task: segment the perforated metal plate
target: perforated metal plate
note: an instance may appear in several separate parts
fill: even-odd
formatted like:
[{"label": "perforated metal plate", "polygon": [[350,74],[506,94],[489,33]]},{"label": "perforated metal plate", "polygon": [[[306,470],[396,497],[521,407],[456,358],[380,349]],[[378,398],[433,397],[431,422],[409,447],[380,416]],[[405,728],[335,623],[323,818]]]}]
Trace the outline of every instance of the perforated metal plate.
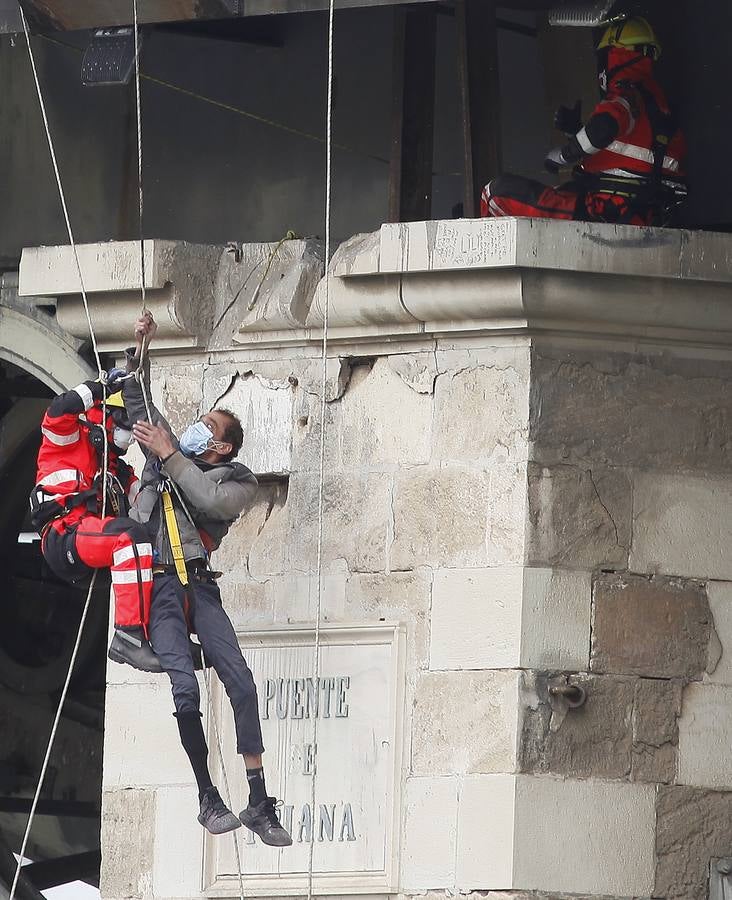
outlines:
[{"label": "perforated metal plate", "polygon": [[124,85],[129,82],[134,66],[135,50],[133,28],[100,29],[96,32],[84,53],[81,71],[82,83],[87,86]]}]

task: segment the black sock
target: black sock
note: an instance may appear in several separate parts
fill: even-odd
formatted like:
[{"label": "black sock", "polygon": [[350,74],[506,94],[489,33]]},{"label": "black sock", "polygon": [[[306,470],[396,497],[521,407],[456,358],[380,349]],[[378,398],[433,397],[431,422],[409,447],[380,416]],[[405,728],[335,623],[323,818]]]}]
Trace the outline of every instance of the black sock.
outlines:
[{"label": "black sock", "polygon": [[250,806],[256,806],[267,798],[264,774],[263,768],[258,768],[252,769],[246,768],[246,774],[250,792],[249,801]]},{"label": "black sock", "polygon": [[199,713],[184,713],[176,715],[177,722],[182,745],[188,756],[191,763],[198,787],[200,801],[204,792],[213,785],[207,764],[208,750]]}]

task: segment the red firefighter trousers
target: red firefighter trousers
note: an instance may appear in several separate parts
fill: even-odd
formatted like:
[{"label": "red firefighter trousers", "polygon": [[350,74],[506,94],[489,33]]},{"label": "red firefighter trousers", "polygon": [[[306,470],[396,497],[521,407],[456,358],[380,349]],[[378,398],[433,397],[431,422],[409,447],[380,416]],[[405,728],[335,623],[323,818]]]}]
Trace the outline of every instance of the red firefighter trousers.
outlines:
[{"label": "red firefighter trousers", "polygon": [[115,626],[143,626],[146,632],[149,619],[152,590],[152,548],[146,529],[129,518],[119,517],[102,518],[89,514],[74,522],[68,523],[63,519],[53,521],[44,536],[42,546],[45,559],[57,576],[71,583],[82,584],[88,581],[93,569],[110,568],[115,604]]}]

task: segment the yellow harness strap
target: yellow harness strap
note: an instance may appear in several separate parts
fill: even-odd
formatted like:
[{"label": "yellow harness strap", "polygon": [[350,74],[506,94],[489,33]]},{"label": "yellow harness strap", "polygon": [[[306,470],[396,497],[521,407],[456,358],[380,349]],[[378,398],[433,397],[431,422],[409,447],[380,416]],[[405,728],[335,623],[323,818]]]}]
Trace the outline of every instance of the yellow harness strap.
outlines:
[{"label": "yellow harness strap", "polygon": [[175,515],[172,499],[169,490],[162,490],[162,497],[165,520],[177,575],[182,585],[188,585],[188,573],[186,568],[184,554],[181,542],[179,529]]}]

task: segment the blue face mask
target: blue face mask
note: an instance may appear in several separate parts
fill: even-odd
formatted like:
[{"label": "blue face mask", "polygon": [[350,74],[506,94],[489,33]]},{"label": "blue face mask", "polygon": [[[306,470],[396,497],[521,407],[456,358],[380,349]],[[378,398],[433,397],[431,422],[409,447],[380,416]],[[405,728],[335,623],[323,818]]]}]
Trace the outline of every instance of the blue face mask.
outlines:
[{"label": "blue face mask", "polygon": [[179,442],[180,451],[186,456],[191,457],[197,456],[205,452],[209,447],[210,442],[214,442],[214,437],[212,432],[202,421],[197,421],[188,427],[180,437]]}]

